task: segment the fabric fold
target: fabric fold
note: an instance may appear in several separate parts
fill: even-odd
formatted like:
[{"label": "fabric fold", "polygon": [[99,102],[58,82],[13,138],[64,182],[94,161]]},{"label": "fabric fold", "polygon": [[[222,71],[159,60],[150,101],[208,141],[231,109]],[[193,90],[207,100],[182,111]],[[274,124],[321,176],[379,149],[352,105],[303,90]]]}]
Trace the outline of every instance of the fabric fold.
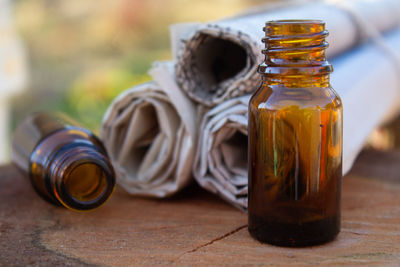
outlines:
[{"label": "fabric fold", "polygon": [[331,1],[314,1],[306,3],[302,2],[290,4],[275,5],[268,9],[262,9],[258,12],[252,12],[234,17],[206,24],[189,25],[191,27],[172,27],[174,39],[180,43],[173,45],[177,60],[176,67],[177,82],[190,98],[199,103],[210,107],[220,103],[224,100],[253,92],[257,86],[259,80],[256,71],[258,65],[263,59],[261,52],[263,45],[260,41],[264,34],[261,29],[267,20],[286,19],[320,19],[326,22],[330,35],[327,40],[331,47],[327,51],[328,58],[334,56],[353,47],[368,35],[368,31],[364,26],[359,24],[354,14],[364,18],[376,31],[383,32],[393,28],[400,23],[398,14],[400,9],[400,1],[393,0],[370,1],[366,0],[356,0],[345,4],[335,4]]},{"label": "fabric fold", "polygon": [[194,106],[176,86],[174,78],[171,74],[171,63],[156,63],[150,72],[155,81],[136,86],[122,93],[114,100],[104,116],[100,131],[100,136],[108,152],[116,172],[118,183],[128,192],[134,195],[157,197],[167,197],[177,192],[190,182],[192,177],[191,168],[193,162],[196,133],[195,127],[196,115]]},{"label": "fabric fold", "polygon": [[247,208],[247,147],[247,115],[248,103],[250,96],[243,96],[226,101],[207,112],[204,116],[201,124],[197,150],[193,169],[193,173],[196,180],[202,187],[220,196],[232,204],[239,208]]}]

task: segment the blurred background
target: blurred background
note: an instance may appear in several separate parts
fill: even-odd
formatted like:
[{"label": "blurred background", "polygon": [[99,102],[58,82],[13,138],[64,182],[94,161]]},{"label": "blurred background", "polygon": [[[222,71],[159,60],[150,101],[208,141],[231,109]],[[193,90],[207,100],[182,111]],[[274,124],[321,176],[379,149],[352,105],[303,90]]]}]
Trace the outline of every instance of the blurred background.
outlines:
[{"label": "blurred background", "polygon": [[105,0],[101,1],[63,0],[59,1],[45,0],[20,0],[14,2],[15,23],[28,53],[28,68],[30,79],[26,90],[13,100],[13,121],[17,120],[27,113],[39,109],[61,110],[69,114],[91,129],[96,130],[104,112],[112,99],[121,91],[134,85],[150,79],[147,73],[152,61],[170,59],[169,24],[188,21],[205,21],[219,18],[239,12],[247,7],[265,2],[260,0],[208,0],[204,1],[182,0]]},{"label": "blurred background", "polygon": [[[268,2],[264,0],[206,0],[202,1],[184,0],[104,0],[100,1],[78,0],[0,0],[0,63],[8,74],[0,77],[1,104],[0,109],[0,144],[1,152],[0,161],[7,159],[10,133],[24,116],[36,110],[55,110],[65,112],[89,129],[97,132],[102,116],[113,98],[125,89],[150,79],[147,71],[153,61],[171,59],[169,32],[169,24],[192,21],[205,21],[217,19],[238,13],[249,7]],[[394,122],[375,131],[369,144],[382,149],[391,149],[400,143],[393,133],[400,131],[400,123]]]},{"label": "blurred background", "polygon": [[[202,1],[184,0],[104,0],[100,1],[78,0],[13,0],[0,0],[1,17],[8,17],[2,28],[14,32],[6,36],[0,28],[0,37],[11,39],[19,38],[24,46],[26,66],[20,66],[18,77],[12,77],[18,80],[8,94],[2,98],[7,100],[8,106],[9,120],[0,121],[5,136],[3,140],[9,139],[10,133],[24,116],[36,110],[55,110],[65,112],[89,129],[97,132],[104,112],[114,97],[125,89],[151,79],[147,72],[153,61],[171,59],[169,32],[169,24],[193,21],[208,21],[235,14],[249,7],[267,2],[262,0],[206,0]],[[7,157],[7,147],[2,158]],[[0,143],[1,148],[9,145]],[[25,60],[20,58],[14,60]]]}]

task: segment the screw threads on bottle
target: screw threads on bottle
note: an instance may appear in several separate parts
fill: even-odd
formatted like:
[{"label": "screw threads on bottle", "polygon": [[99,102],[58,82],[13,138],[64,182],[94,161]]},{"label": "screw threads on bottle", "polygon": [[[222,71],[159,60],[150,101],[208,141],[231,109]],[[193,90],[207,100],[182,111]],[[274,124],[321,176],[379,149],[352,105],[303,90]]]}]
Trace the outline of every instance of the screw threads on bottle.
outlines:
[{"label": "screw threads on bottle", "polygon": [[281,75],[326,75],[333,71],[332,66],[326,60],[325,51],[329,44],[324,40],[328,35],[325,25],[322,21],[306,20],[280,20],[267,22],[264,30],[266,35],[262,40],[265,44],[265,49],[261,50],[265,57],[265,61],[259,67],[258,72],[262,74]]}]

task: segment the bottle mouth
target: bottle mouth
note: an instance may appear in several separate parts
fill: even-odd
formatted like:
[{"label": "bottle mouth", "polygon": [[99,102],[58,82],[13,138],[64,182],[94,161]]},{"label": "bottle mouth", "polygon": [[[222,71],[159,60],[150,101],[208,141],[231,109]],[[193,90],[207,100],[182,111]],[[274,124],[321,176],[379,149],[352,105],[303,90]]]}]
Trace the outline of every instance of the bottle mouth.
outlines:
[{"label": "bottle mouth", "polygon": [[69,175],[65,180],[65,189],[68,194],[76,201],[86,202],[85,203],[93,201],[97,199],[102,195],[106,189],[107,180],[105,171],[101,167],[96,164],[90,162],[88,163],[83,163],[77,166],[73,169]]},{"label": "bottle mouth", "polygon": [[323,21],[315,20],[277,20],[266,22],[264,30],[265,36],[261,41],[266,44],[266,49],[262,51],[264,54],[269,53],[286,51],[313,50],[324,50],[328,47],[324,39],[328,36],[328,32],[325,28],[325,24]]},{"label": "bottle mouth", "polygon": [[261,50],[265,57],[265,62],[260,65],[258,69],[258,73],[273,75],[287,75],[291,76],[306,75],[324,75],[333,72],[332,66],[326,60],[325,51],[329,44],[324,40],[328,36],[328,32],[325,28],[325,22],[318,20],[275,20],[266,22],[264,30],[266,35],[262,40],[265,44],[265,49]]},{"label": "bottle mouth", "polygon": [[111,196],[115,188],[115,178],[114,171],[109,161],[102,155],[94,151],[86,151],[86,154],[71,155],[72,152],[64,154],[56,164],[60,168],[55,168],[54,179],[56,189],[54,193],[58,201],[66,208],[76,211],[86,211],[94,209],[105,203]]},{"label": "bottle mouth", "polygon": [[325,30],[325,22],[318,20],[293,20],[287,19],[289,20],[274,20],[266,22],[264,30],[267,36],[285,36],[302,35],[304,34],[309,35],[321,33]]},{"label": "bottle mouth", "polygon": [[271,25],[276,24],[276,25],[285,24],[304,24],[315,25],[315,24],[319,25],[323,25],[325,24],[322,20],[304,19],[284,19],[280,20],[271,20],[266,22],[267,25]]}]

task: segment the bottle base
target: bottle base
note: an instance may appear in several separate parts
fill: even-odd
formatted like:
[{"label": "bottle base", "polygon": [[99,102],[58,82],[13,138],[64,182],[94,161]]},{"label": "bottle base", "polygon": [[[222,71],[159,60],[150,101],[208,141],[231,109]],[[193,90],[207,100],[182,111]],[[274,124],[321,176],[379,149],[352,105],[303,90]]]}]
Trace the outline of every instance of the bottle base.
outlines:
[{"label": "bottle base", "polygon": [[337,216],[309,222],[297,223],[285,223],[267,220],[254,215],[249,215],[249,225],[248,229],[251,236],[261,242],[279,246],[292,247],[300,247],[317,245],[333,241],[337,236],[340,231],[340,218]]}]

